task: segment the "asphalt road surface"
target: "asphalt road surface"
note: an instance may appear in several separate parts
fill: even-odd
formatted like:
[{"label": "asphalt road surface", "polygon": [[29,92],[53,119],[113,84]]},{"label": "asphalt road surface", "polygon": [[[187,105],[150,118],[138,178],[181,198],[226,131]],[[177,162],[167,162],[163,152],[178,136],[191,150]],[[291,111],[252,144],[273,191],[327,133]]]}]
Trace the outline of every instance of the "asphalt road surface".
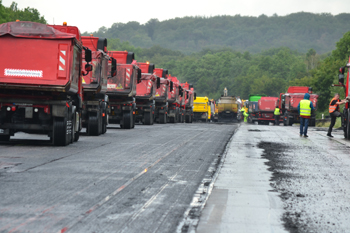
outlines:
[{"label": "asphalt road surface", "polygon": [[175,232],[191,202],[196,191],[205,178],[213,174],[213,169],[209,169],[214,163],[218,163],[227,143],[237,128],[237,124],[201,124],[172,124],[148,126],[138,125],[132,130],[122,130],[117,125],[109,128],[106,134],[98,137],[81,136],[79,141],[66,147],[55,147],[49,144],[48,137],[19,133],[8,143],[0,143],[0,232]]}]

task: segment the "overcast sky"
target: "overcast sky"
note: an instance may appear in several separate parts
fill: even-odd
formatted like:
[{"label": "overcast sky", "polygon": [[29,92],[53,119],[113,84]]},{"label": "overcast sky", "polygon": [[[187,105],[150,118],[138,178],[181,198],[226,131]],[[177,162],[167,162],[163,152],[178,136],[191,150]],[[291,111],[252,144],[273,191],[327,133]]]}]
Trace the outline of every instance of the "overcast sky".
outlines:
[{"label": "overcast sky", "polygon": [[65,21],[70,25],[78,26],[82,32],[89,31],[94,31],[103,26],[110,27],[113,23],[120,22],[125,23],[131,21],[137,21],[143,24],[152,18],[157,18],[161,21],[177,17],[192,16],[208,16],[225,15],[258,16],[262,14],[270,16],[275,13],[280,16],[302,11],[316,13],[330,13],[334,15],[342,13],[349,13],[350,9],[349,4],[350,0],[209,0],[179,0],[175,1],[163,0],[126,0],[122,1],[114,0],[100,0],[96,1],[88,0],[82,1],[72,0],[2,0],[2,4],[8,7],[15,1],[20,9],[30,7],[38,9],[41,15],[43,15],[49,24],[61,24]]}]

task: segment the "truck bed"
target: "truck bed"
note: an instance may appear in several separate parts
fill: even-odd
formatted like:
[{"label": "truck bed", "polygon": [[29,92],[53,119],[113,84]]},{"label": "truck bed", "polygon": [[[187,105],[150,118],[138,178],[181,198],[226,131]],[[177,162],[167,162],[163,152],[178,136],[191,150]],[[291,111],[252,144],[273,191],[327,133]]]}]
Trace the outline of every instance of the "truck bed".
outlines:
[{"label": "truck bed", "polygon": [[41,90],[52,89],[63,90],[69,84],[70,78],[68,74],[70,69],[78,69],[77,72],[79,72],[79,67],[73,67],[70,65],[73,61],[69,61],[71,51],[71,39],[60,39],[56,40],[38,39],[31,39],[7,36],[0,37],[0,49],[1,53],[0,60],[0,87],[13,89],[22,88]]}]

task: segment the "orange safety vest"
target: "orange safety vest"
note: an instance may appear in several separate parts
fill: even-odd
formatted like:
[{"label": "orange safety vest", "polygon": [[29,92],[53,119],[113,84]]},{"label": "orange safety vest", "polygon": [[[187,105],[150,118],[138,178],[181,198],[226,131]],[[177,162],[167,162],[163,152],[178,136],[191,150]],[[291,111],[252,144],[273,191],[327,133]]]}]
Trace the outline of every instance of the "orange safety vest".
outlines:
[{"label": "orange safety vest", "polygon": [[[335,105],[331,105],[331,103],[334,102],[332,101],[336,99],[334,98],[330,101],[329,108],[329,113],[333,113],[337,108],[337,107],[336,103]],[[336,102],[339,102],[339,98],[338,101]]]}]

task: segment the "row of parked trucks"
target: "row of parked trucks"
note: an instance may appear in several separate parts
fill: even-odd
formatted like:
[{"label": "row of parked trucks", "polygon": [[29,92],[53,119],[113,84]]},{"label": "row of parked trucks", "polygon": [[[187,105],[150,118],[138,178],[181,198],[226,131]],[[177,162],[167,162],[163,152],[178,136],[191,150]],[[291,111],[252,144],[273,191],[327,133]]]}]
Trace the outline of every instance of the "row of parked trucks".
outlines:
[{"label": "row of parked trucks", "polygon": [[161,124],[181,122],[191,123],[193,119],[193,101],[195,97],[193,86],[187,83],[182,83],[175,77],[170,75],[166,69],[156,68],[154,64],[138,62],[134,59],[134,53],[125,51],[107,51],[107,39],[90,36],[81,36],[78,28],[74,26],[60,25],[46,25],[38,23],[18,21],[0,24],[0,141],[7,141],[18,131],[36,134],[47,134],[55,145],[64,146],[78,140],[80,131],[85,128],[88,135],[95,136],[106,133],[108,123],[120,124],[121,128],[126,129],[134,128],[136,121],[151,126],[155,121]]},{"label": "row of parked trucks", "polygon": [[298,108],[297,108],[299,103],[304,97],[305,93],[310,93],[310,102],[311,100],[315,109],[316,110],[312,111],[309,126],[315,126],[316,120],[316,114],[318,95],[316,94],[312,94],[312,88],[308,87],[290,86],[286,93],[280,93],[280,97],[268,97],[264,95],[250,95],[248,101],[245,103],[248,109],[248,122],[251,123],[265,124],[274,123],[274,111],[277,105],[281,111],[280,122],[284,124],[284,126],[290,126],[294,123],[300,123],[300,118]]}]

